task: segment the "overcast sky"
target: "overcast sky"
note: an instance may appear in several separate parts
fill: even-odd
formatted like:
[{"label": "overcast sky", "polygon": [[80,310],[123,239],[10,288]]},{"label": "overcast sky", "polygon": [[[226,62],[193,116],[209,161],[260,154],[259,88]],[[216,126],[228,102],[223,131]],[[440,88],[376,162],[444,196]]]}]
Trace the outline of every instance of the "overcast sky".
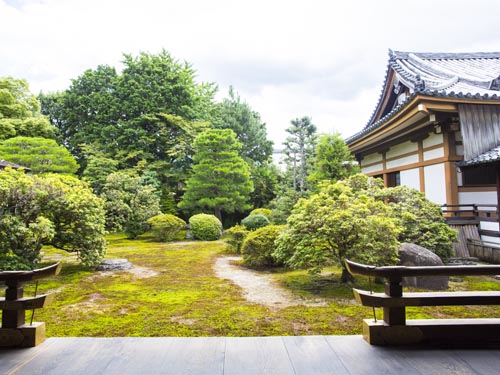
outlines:
[{"label": "overcast sky", "polygon": [[176,0],[0,0],[0,75],[28,79],[32,93],[62,91],[85,70],[104,63],[120,68],[123,53],[137,54],[141,51],[155,53],[165,49],[178,59],[189,61],[197,72],[199,81],[214,82],[219,86],[219,99],[225,96],[231,84],[267,124],[268,137],[280,148],[291,119],[308,115],[321,133],[340,132],[345,138],[355,133],[365,125],[376,105],[382,86],[388,59],[388,49],[421,52],[483,52],[500,51],[500,1],[473,0],[423,0],[417,1],[369,0],[363,1],[303,0]]}]

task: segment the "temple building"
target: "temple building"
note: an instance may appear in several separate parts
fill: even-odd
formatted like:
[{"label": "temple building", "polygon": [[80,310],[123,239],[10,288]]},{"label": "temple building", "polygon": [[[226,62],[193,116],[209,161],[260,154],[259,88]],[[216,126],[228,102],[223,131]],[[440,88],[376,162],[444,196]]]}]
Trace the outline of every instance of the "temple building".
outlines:
[{"label": "temple building", "polygon": [[500,234],[498,220],[498,207],[500,200],[500,52],[488,53],[418,53],[389,51],[389,61],[381,95],[372,115],[364,129],[346,140],[348,146],[360,164],[362,172],[371,176],[383,178],[386,186],[405,185],[423,192],[429,200],[445,206],[444,211],[452,221],[476,221],[481,241],[500,242]]}]

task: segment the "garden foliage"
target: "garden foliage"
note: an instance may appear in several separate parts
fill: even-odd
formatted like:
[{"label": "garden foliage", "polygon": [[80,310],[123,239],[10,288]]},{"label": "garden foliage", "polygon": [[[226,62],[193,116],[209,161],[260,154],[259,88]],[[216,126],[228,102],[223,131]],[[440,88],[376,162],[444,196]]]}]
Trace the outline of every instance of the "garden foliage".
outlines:
[{"label": "garden foliage", "polygon": [[152,217],[160,213],[159,203],[160,201],[160,192],[146,179],[142,178],[134,170],[126,170],[112,173],[107,177],[106,182],[103,188],[102,197],[105,201],[106,215],[106,226],[109,231],[125,231],[129,238],[134,238],[143,233],[148,229],[147,220]]},{"label": "garden foliage", "polygon": [[309,268],[314,273],[318,273],[326,266],[335,265],[343,268],[342,281],[347,281],[351,278],[345,268],[344,260],[348,259],[374,265],[388,265],[397,263],[397,252],[399,244],[397,238],[400,230],[395,219],[391,218],[391,208],[382,202],[365,195],[356,196],[350,187],[339,181],[322,189],[319,193],[312,196],[308,199],[301,199],[296,205],[287,221],[288,229],[284,231],[277,241],[276,258],[294,268]]},{"label": "garden foliage", "polygon": [[190,217],[189,222],[190,232],[195,239],[209,241],[214,240],[218,240],[222,235],[222,224],[218,218],[213,215],[207,214],[197,214]]},{"label": "garden foliage", "polygon": [[185,221],[171,214],[161,214],[150,218],[146,221],[151,227],[151,231],[155,240],[163,242],[168,241],[172,241],[185,239],[186,233],[187,225]]},{"label": "garden foliage", "polygon": [[0,220],[0,269],[19,269],[34,268],[39,261],[42,245],[51,245],[57,248],[76,253],[84,265],[95,265],[101,261],[105,253],[104,226],[105,218],[104,205],[102,200],[95,196],[87,185],[73,177],[60,175],[33,176],[24,174],[22,170],[18,171],[8,168],[0,173],[0,209],[2,213]]},{"label": "garden foliage", "polygon": [[243,243],[241,251],[243,255],[244,264],[250,267],[273,267],[282,265],[282,261],[274,256],[273,254],[275,247],[275,241],[283,230],[285,226],[275,225],[268,225],[268,226],[260,228],[248,234]]},{"label": "garden foliage", "polygon": [[246,229],[252,231],[265,226],[270,225],[270,221],[269,220],[265,215],[261,214],[251,214],[242,220],[241,223]]},{"label": "garden foliage", "polygon": [[232,248],[233,252],[237,253],[241,253],[241,248],[244,241],[249,232],[244,226],[240,225],[235,225],[225,231],[226,241]]},{"label": "garden foliage", "polygon": [[257,208],[253,210],[252,210],[249,215],[255,215],[260,214],[265,216],[269,219],[272,213],[272,210],[267,208]]}]

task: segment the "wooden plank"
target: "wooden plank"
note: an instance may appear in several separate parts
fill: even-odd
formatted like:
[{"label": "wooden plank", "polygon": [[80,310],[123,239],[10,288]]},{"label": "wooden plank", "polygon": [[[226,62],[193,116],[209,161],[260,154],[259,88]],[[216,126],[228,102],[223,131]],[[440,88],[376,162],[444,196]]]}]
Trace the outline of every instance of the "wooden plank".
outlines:
[{"label": "wooden plank", "polygon": [[226,338],[226,353],[224,367],[224,375],[255,375],[294,374],[294,370],[291,364],[282,337],[240,337],[236,338]]},{"label": "wooden plank", "polygon": [[373,293],[366,291],[353,288],[353,290],[356,300],[364,306],[377,307],[393,307],[416,306],[423,306],[478,305],[500,305],[500,291],[482,291],[460,292],[412,292],[406,293],[401,297],[393,297],[389,296],[384,293]]},{"label": "wooden plank", "polygon": [[28,363],[12,375],[73,375],[95,374],[108,373],[105,371],[108,361],[113,360],[120,348],[118,342],[111,339],[106,339],[106,344],[104,344],[103,339],[89,338],[58,338],[55,345],[49,350]]},{"label": "wooden plank", "polygon": [[36,360],[38,356],[42,355],[52,349],[52,345],[57,345],[57,340],[43,342],[44,344],[36,347],[26,348],[4,349],[0,349],[0,374],[6,375],[9,374],[21,374],[17,371],[30,362]]},{"label": "wooden plank", "polygon": [[453,353],[443,350],[424,350],[420,349],[412,349],[400,350],[398,351],[401,358],[407,362],[422,374],[438,374],[442,375],[446,374],[477,375],[477,372],[468,364]]},{"label": "wooden plank", "polygon": [[52,293],[50,294],[41,295],[34,297],[28,297],[22,298],[15,300],[5,300],[5,298],[0,298],[0,310],[30,310],[42,308],[46,306],[51,303],[54,299],[54,294]]},{"label": "wooden plank", "polygon": [[340,375],[349,374],[336,352],[332,348],[323,336],[292,336],[283,338],[291,363],[297,375],[333,374]]},{"label": "wooden plank", "polygon": [[459,358],[472,368],[477,374],[498,374],[500,371],[500,358],[498,350],[453,350],[452,352],[455,356]]},{"label": "wooden plank", "polygon": [[359,336],[327,336],[326,339],[337,354],[350,374],[363,375],[422,375],[407,361],[401,357],[400,351],[390,348],[381,347],[370,345]]},{"label": "wooden plank", "polygon": [[183,337],[179,338],[171,338],[172,342],[166,354],[162,373],[175,375],[182,374],[215,375],[224,373],[224,361],[226,341],[225,337],[208,337],[186,338]]},{"label": "wooden plank", "polygon": [[56,264],[43,268],[30,271],[4,271],[0,272],[0,280],[5,281],[9,281],[16,280],[21,282],[32,281],[47,277],[52,276],[59,274],[62,266],[60,263],[56,263]]},{"label": "wooden plank", "polygon": [[[106,364],[103,369],[93,373],[100,374],[124,375],[147,374],[171,374],[170,369],[170,361],[174,358],[170,353],[173,343],[173,338],[162,338],[158,337],[150,338],[125,338],[103,339],[101,340],[115,340],[117,348],[114,352],[108,355],[97,354],[99,361]],[[104,341],[105,345],[113,346],[113,341],[108,342]]]},{"label": "wooden plank", "polygon": [[[370,346],[359,336],[317,336],[309,337],[197,338],[51,338],[36,348],[0,350],[0,375],[81,375],[174,374],[201,374],[209,372],[191,362],[213,363],[221,360],[221,345],[226,344],[225,372],[216,369],[211,373],[216,374],[342,374],[349,373],[354,375],[429,374],[451,375],[462,374],[497,374],[500,367],[500,359],[498,347],[486,350],[451,350],[416,348],[393,348]],[[212,344],[220,349],[208,348]],[[330,366],[326,363],[329,359],[333,362]],[[207,353],[197,353],[206,349]]]},{"label": "wooden plank", "polygon": [[345,263],[350,273],[374,277],[397,278],[412,276],[453,276],[451,275],[462,276],[495,275],[500,273],[500,265],[464,266],[414,266],[410,267],[400,266],[392,266],[378,267],[356,263],[346,259]]}]

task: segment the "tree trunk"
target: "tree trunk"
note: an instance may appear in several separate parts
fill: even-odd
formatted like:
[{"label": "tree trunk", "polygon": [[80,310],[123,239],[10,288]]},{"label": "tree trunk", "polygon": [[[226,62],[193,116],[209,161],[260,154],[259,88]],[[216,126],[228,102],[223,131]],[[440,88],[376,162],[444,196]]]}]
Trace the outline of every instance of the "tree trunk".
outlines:
[{"label": "tree trunk", "polygon": [[341,283],[345,283],[354,282],[354,278],[352,274],[351,275],[345,267],[342,267]]},{"label": "tree trunk", "polygon": [[221,210],[219,207],[214,207],[214,215],[218,218],[221,223],[222,223],[222,219]]}]

